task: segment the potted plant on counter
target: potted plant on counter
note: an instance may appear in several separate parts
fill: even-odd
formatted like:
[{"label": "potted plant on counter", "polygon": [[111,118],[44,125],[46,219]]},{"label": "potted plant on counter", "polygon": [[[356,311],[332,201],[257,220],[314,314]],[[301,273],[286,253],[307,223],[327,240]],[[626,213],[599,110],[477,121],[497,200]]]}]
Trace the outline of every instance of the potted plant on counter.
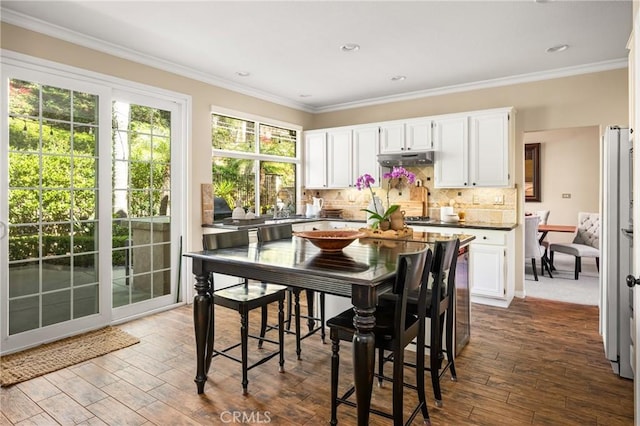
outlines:
[{"label": "potted plant on counter", "polygon": [[[360,209],[368,213],[368,224],[371,228],[376,229],[386,230],[390,228],[392,223],[402,223],[391,228],[394,229],[402,229],[404,226],[404,220],[403,215],[398,204],[390,205],[389,194],[392,180],[397,185],[402,183],[402,178],[406,179],[408,184],[414,184],[416,175],[401,167],[393,167],[392,171],[384,174],[383,178],[388,179],[387,200],[388,207],[385,211],[380,199],[373,191],[371,185],[375,183],[375,179],[369,174],[365,174],[359,177],[356,182],[356,189],[361,190],[367,188],[370,190],[372,197],[371,201],[367,209]],[[395,213],[395,220],[391,220]],[[398,222],[397,215],[400,215]]]}]

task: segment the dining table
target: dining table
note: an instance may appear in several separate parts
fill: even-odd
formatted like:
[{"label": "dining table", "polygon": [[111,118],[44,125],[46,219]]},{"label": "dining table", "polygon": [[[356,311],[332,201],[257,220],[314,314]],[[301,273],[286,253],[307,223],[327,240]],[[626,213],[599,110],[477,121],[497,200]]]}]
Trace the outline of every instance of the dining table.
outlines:
[{"label": "dining table", "polygon": [[[208,326],[211,320],[212,289],[211,274],[217,273],[323,292],[329,294],[350,297],[355,314],[354,323],[356,330],[353,340],[353,371],[356,397],[358,425],[368,425],[374,374],[375,349],[375,337],[372,330],[375,325],[375,313],[379,295],[390,290],[396,273],[398,254],[411,253],[423,249],[428,238],[421,242],[416,241],[360,238],[338,252],[324,252],[304,238],[293,236],[292,238],[261,243],[253,242],[243,246],[186,253],[185,256],[191,258],[196,292],[193,304],[197,359],[197,370],[195,380],[198,394],[203,393],[211,362],[211,351],[206,350],[213,344],[214,332]],[[441,236],[447,239],[453,236]]]},{"label": "dining table", "polygon": [[[577,227],[574,225],[565,225],[545,224],[541,224],[538,226],[539,236],[538,241],[542,245],[546,237],[549,232],[571,233],[575,233]],[[550,278],[554,278],[553,277],[550,272],[555,269],[547,254],[547,249],[545,245],[545,250],[543,254],[542,259],[543,265],[547,265]]]}]

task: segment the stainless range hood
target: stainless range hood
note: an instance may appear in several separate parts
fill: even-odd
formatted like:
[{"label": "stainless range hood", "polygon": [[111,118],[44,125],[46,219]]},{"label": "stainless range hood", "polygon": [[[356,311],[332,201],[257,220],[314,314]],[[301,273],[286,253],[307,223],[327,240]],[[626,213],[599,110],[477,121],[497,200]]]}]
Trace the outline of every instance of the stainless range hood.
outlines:
[{"label": "stainless range hood", "polygon": [[433,165],[434,151],[424,151],[422,152],[410,152],[386,154],[378,154],[378,160],[379,164],[384,167],[403,166],[401,167],[410,166],[424,166]]}]

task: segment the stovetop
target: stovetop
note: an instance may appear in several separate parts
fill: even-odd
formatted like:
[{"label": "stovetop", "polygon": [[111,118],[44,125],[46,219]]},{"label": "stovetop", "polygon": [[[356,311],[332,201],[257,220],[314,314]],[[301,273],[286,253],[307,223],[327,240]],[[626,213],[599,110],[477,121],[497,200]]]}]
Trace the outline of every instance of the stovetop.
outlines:
[{"label": "stovetop", "polygon": [[410,224],[418,225],[423,224],[427,224],[435,222],[434,220],[427,216],[405,216],[404,221],[405,219],[405,223]]}]

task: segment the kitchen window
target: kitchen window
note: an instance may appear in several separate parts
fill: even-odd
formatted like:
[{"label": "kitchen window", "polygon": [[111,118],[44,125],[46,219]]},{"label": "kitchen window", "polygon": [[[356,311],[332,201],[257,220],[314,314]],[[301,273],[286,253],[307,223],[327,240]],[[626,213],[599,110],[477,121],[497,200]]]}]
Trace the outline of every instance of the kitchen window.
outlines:
[{"label": "kitchen window", "polygon": [[232,209],[237,203],[248,212],[253,212],[259,215],[277,215],[286,216],[295,214],[300,166],[299,148],[301,129],[293,125],[274,123],[257,119],[212,113],[212,178],[214,195],[225,199]]}]

